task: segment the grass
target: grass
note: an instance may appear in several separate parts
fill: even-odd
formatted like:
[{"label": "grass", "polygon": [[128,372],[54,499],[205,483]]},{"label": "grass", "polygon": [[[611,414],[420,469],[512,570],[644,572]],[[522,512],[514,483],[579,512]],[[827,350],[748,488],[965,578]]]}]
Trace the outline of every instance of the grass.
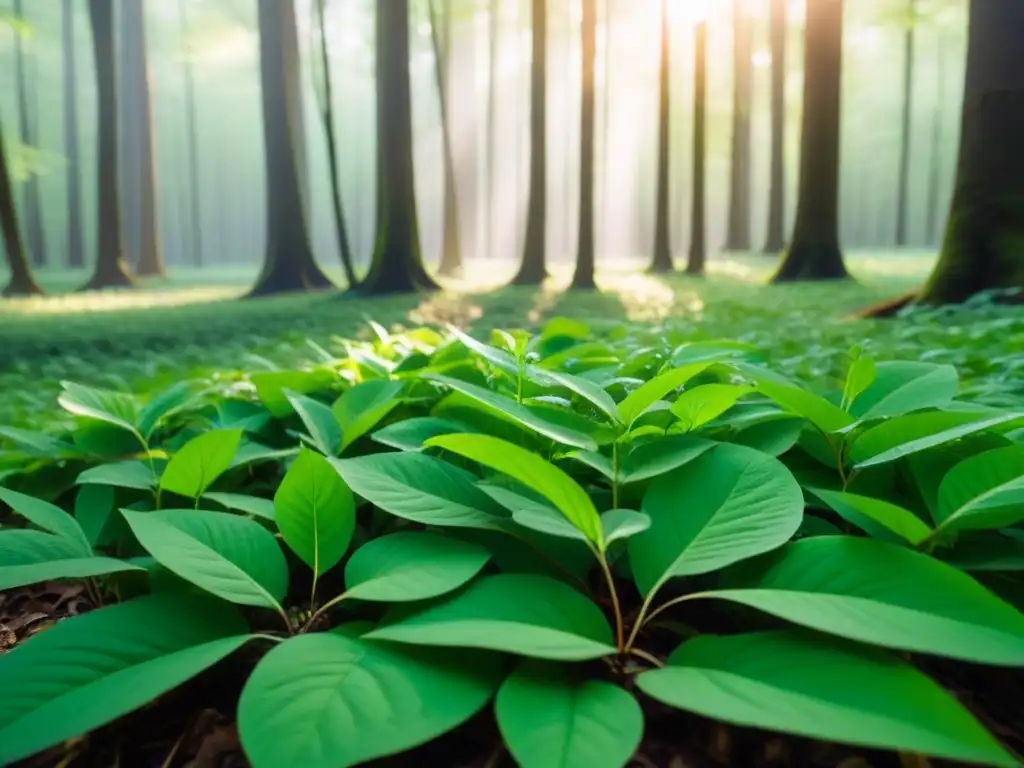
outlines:
[{"label": "grass", "polygon": [[[339,338],[370,334],[369,319],[386,326],[449,322],[481,332],[496,327],[532,326],[558,314],[607,323],[671,323],[697,338],[732,338],[756,344],[779,368],[807,381],[840,378],[853,345],[865,347],[878,359],[925,359],[956,364],[969,385],[968,394],[997,403],[1024,403],[1024,363],[1018,351],[1024,347],[1024,320],[1017,311],[985,306],[966,311],[920,312],[894,321],[851,320],[853,310],[918,286],[933,263],[930,255],[862,253],[849,258],[857,283],[773,286],[764,284],[775,262],[760,256],[736,256],[712,261],[708,278],[652,278],[622,266],[601,275],[601,293],[564,293],[567,272],[559,272],[545,289],[502,287],[499,282],[512,265],[485,265],[437,294],[376,299],[349,299],[332,294],[300,295],[237,302],[252,276],[249,269],[175,272],[168,281],[132,291],[58,295],[0,302],[0,424],[23,425],[44,422],[55,412],[54,401],[61,380],[143,391],[187,377],[204,376],[252,365],[253,354],[281,366],[299,366],[315,357],[310,341],[330,349]],[[44,284],[53,291],[79,283],[75,276],[42,274]]]}]

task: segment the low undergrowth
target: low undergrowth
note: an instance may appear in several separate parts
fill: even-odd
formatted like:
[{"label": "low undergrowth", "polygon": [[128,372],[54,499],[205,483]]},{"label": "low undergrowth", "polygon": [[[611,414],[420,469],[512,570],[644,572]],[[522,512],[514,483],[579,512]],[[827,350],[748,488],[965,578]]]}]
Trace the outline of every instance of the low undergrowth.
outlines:
[{"label": "low undergrowth", "polygon": [[499,748],[524,767],[655,765],[647,740],[693,714],[728,724],[847,744],[995,766],[1017,766],[1022,745],[1007,724],[944,688],[946,669],[973,678],[990,667],[1017,681],[1024,662],[1024,528],[1024,411],[965,397],[955,367],[922,360],[879,362],[859,348],[845,354],[840,387],[805,387],[767,365],[758,347],[738,341],[688,341],[685,330],[619,327],[599,332],[576,320],[556,317],[536,332],[495,331],[487,344],[456,331],[374,329],[371,341],[346,341],[339,356],[317,346],[315,364],[281,369],[265,359],[258,369],[176,384],[145,398],[64,381],[58,403],[73,421],[65,432],[6,429],[0,498],[11,510],[0,533],[0,590],[15,591],[51,581],[78,584],[90,608],[32,635],[7,630],[12,649],[0,657],[0,766],[52,749],[53,760],[90,759],[111,735],[103,726],[173,696],[186,681],[217,678],[215,705],[237,725],[242,750],[255,768],[349,766],[412,750],[454,730],[481,765]]}]

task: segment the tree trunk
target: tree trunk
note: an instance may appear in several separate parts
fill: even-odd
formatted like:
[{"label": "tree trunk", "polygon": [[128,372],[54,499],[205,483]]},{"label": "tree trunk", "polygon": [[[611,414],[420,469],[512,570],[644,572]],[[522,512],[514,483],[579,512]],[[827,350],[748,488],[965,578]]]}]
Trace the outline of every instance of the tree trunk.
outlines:
[{"label": "tree trunk", "polygon": [[156,176],[151,92],[148,67],[144,8],[142,0],[122,0],[122,41],[124,61],[130,63],[122,74],[121,87],[124,93],[131,93],[131,98],[126,100],[131,108],[125,130],[135,133],[131,146],[134,150],[134,162],[128,167],[137,174],[128,188],[138,194],[137,209],[136,273],[140,276],[161,276],[165,274],[157,211]]},{"label": "tree trunk", "polygon": [[409,38],[409,0],[390,0],[376,4],[378,172],[378,190],[376,246],[369,273],[359,288],[370,295],[391,294],[438,288],[423,266],[419,236],[414,174]]},{"label": "tree trunk", "polygon": [[936,97],[933,109],[930,143],[927,214],[927,242],[930,247],[942,236],[939,232],[941,171],[943,159],[942,142],[943,112],[946,76],[945,78],[946,65],[944,55],[943,36],[939,33],[936,43],[937,60],[936,65],[936,76],[937,80]]},{"label": "tree trunk", "polygon": [[597,10],[595,0],[581,0],[582,6],[581,32],[582,48],[582,94],[580,124],[580,193],[578,247],[575,272],[570,286],[574,289],[591,289],[595,288],[594,191],[595,74]]},{"label": "tree trunk", "polygon": [[434,53],[435,77],[438,90],[442,133],[444,174],[442,251],[438,273],[444,276],[455,276],[462,272],[462,262],[459,233],[458,201],[448,93],[448,86],[451,69],[451,49],[452,21],[451,0],[444,0],[443,21],[444,27],[442,35],[438,30],[439,22],[434,0],[428,0],[432,44]]},{"label": "tree trunk", "polygon": [[904,34],[904,46],[903,91],[901,125],[901,135],[897,189],[896,224],[896,247],[906,247],[908,243],[908,218],[910,165],[914,75],[917,0],[907,0],[908,4],[907,27]]},{"label": "tree trunk", "polygon": [[1024,156],[1018,146],[1024,132],[1024,45],[1024,4],[1016,0],[973,0],[970,9],[970,24],[961,135],[955,186],[940,258],[921,298],[928,303],[957,303],[985,289],[1024,288]]},{"label": "tree trunk", "polygon": [[547,162],[547,0],[532,0],[532,41],[530,143],[530,171],[526,231],[521,266],[512,283],[518,285],[538,285],[548,277],[546,264]]},{"label": "tree trunk", "polygon": [[98,129],[97,134],[97,194],[98,206],[96,263],[93,274],[82,290],[96,290],[112,287],[130,287],[134,284],[124,260],[119,189],[117,103],[117,78],[115,58],[113,0],[89,0],[89,10],[93,41],[97,86]]},{"label": "tree trunk", "polygon": [[744,5],[743,0],[733,0],[733,37],[734,61],[733,106],[730,184],[728,226],[725,251],[748,251],[751,247],[751,214],[750,193],[751,171],[751,117],[753,102],[752,37],[752,20]]},{"label": "tree trunk", "polygon": [[670,117],[670,39],[671,27],[668,0],[661,0],[661,25],[659,86],[657,168],[655,228],[653,260],[648,271],[655,273],[665,273],[674,270],[669,219],[670,187],[669,170],[671,166]]},{"label": "tree trunk", "polygon": [[497,148],[498,55],[499,51],[498,45],[500,29],[500,0],[489,0],[490,10],[489,16],[488,55],[488,86],[486,128],[485,189],[485,255],[493,257],[497,251],[495,240],[495,172]]},{"label": "tree trunk", "polygon": [[292,91],[301,84],[296,73],[298,65],[298,38],[293,0],[259,0],[260,64],[266,171],[267,211],[266,251],[262,270],[249,296],[261,296],[285,292],[317,290],[334,287],[317,265],[309,239],[294,141],[296,116],[294,106],[298,98]]},{"label": "tree trunk", "polygon": [[799,187],[796,221],[790,245],[774,278],[775,282],[806,280],[842,279],[848,277],[839,245],[838,215],[843,14],[843,0],[808,0],[806,9],[804,107],[803,111]]},{"label": "tree trunk", "polygon": [[[183,58],[184,101],[186,121],[186,134],[188,158],[189,246],[192,252],[193,265],[200,268],[203,264],[203,243],[200,210],[202,205],[198,166],[198,149],[197,112],[194,75],[189,50]],[[179,13],[183,37],[187,42],[189,34],[186,0],[179,0]]]},{"label": "tree trunk", "polygon": [[0,231],[2,231],[4,247],[11,275],[8,285],[3,290],[2,295],[6,297],[40,295],[43,291],[33,278],[20,235],[13,192],[13,188],[5,151],[3,129],[0,124]]},{"label": "tree trunk", "polygon": [[691,275],[703,275],[706,258],[706,141],[707,122],[706,118],[707,104],[707,21],[700,21],[695,25],[694,68],[693,159],[691,203],[691,239],[686,272]]},{"label": "tree trunk", "polygon": [[321,115],[325,136],[328,159],[328,167],[333,211],[341,261],[349,289],[356,288],[358,281],[354,269],[354,259],[347,229],[342,199],[338,165],[336,135],[334,124],[332,77],[327,39],[325,13],[325,0],[314,0],[318,17],[320,50],[323,66],[323,84],[324,88],[321,107]]},{"label": "tree trunk", "polygon": [[[35,90],[28,88],[23,35],[15,34],[15,76],[19,117],[19,128],[20,140],[23,145],[34,148],[38,146],[38,110]],[[37,174],[31,172],[24,184],[24,212],[26,235],[29,257],[33,266],[38,267],[46,266],[47,262],[44,227],[42,222],[39,180]],[[17,18],[25,18],[21,0],[14,0],[13,13]]]},{"label": "tree trunk", "polygon": [[608,166],[612,151],[610,142],[611,110],[612,52],[614,7],[613,0],[605,0],[604,34],[603,38],[604,48],[603,68],[602,121],[602,161],[603,175],[601,186],[600,210],[603,247],[607,252],[612,221],[610,203]]},{"label": "tree trunk", "polygon": [[785,248],[785,125],[787,69],[786,62],[787,0],[771,0],[771,50],[772,62],[771,85],[771,140],[770,185],[767,235],[764,252],[774,257]]},{"label": "tree trunk", "polygon": [[74,23],[75,15],[72,0],[63,0],[62,17],[62,38],[63,60],[62,65],[63,87],[63,136],[66,156],[67,256],[68,266],[73,269],[85,268],[85,253],[82,217],[78,108]]}]

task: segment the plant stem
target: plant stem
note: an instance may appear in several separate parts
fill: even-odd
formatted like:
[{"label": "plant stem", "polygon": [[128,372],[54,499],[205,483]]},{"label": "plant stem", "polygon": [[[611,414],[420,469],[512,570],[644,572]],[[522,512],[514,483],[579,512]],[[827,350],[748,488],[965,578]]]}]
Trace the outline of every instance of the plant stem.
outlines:
[{"label": "plant stem", "polygon": [[348,593],[346,592],[339,595],[326,603],[314,612],[309,619],[303,626],[303,632],[309,627],[321,616],[330,609],[340,603],[348,597]]},{"label": "plant stem", "polygon": [[642,625],[646,625],[652,621],[658,616],[668,609],[682,603],[692,599],[699,595],[690,594],[672,599],[661,605],[654,610],[643,620]]},{"label": "plant stem", "polygon": [[608,587],[612,603],[615,620],[616,640],[617,649],[621,653],[625,651],[624,638],[624,622],[620,604],[611,571],[604,553],[602,552],[597,552],[597,558]]},{"label": "plant stem", "polygon": [[657,668],[662,668],[666,665],[661,660],[649,653],[638,648],[629,648],[629,653],[639,658],[643,659]]},{"label": "plant stem", "polygon": [[645,599],[638,614],[628,638],[627,638],[624,649],[625,652],[630,652],[636,640],[640,630],[646,622],[645,618],[655,595],[657,591],[657,585],[648,595]]},{"label": "plant stem", "polygon": [[250,636],[254,639],[262,639],[270,641],[276,644],[281,644],[279,643],[285,642],[286,638],[282,638],[267,634],[257,633]]}]

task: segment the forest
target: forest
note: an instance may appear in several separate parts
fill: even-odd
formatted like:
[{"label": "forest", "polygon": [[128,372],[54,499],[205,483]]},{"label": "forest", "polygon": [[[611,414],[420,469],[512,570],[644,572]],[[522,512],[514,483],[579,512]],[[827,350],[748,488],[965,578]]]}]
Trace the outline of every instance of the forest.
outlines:
[{"label": "forest", "polygon": [[1024,765],[1024,130],[1023,0],[0,0],[0,768],[251,768],[445,765],[461,768],[923,768]]}]

